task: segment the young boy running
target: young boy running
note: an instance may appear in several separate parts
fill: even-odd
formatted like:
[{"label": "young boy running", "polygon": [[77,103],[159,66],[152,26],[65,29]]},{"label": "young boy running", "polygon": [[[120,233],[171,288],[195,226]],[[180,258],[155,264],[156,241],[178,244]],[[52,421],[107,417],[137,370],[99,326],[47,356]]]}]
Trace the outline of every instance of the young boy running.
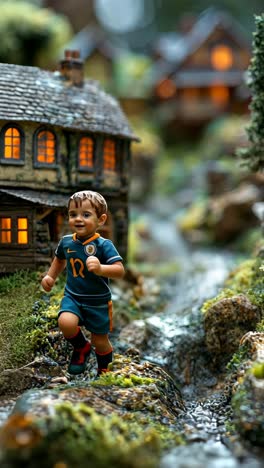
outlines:
[{"label": "young boy running", "polygon": [[[102,195],[93,191],[81,191],[74,194],[70,197],[68,206],[69,226],[73,234],[64,236],[60,241],[55,252],[55,256],[49,269],[41,283],[45,291],[50,292],[57,277],[67,267],[67,278],[64,293],[59,312],[58,325],[65,338],[73,347],[73,351],[68,369],[70,374],[79,374],[84,372],[91,350],[91,346],[94,347],[98,365],[98,375],[107,371],[107,366],[112,360],[112,346],[107,333],[112,330],[112,309],[111,292],[108,279],[121,279],[125,273],[121,257],[111,241],[100,236],[97,229],[103,225],[107,218],[107,203]],[[83,325],[91,334],[91,343],[87,340],[80,327]]]}]

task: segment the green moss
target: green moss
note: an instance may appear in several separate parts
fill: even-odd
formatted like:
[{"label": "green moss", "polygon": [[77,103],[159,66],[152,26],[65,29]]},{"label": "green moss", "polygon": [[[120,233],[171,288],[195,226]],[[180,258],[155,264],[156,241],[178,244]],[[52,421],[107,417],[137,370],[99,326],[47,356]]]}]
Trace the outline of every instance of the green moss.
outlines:
[{"label": "green moss", "polygon": [[[142,377],[132,374],[128,376],[124,375],[117,375],[110,372],[111,373],[106,373],[101,375],[100,378],[95,381],[91,383],[91,385],[98,386],[110,386],[114,385],[125,388],[132,387],[139,385],[149,385],[156,382],[156,379],[146,377]],[[111,368],[111,364],[109,367]]]},{"label": "green moss", "polygon": [[[113,413],[107,416],[100,415],[92,408],[83,403],[74,404],[68,401],[55,405],[52,416],[44,415],[37,418],[26,418],[22,423],[24,434],[28,435],[28,443],[15,447],[13,437],[11,442],[13,449],[4,451],[4,461],[8,460],[10,466],[18,466],[21,461],[29,468],[38,467],[54,466],[61,461],[72,468],[85,468],[89,465],[95,468],[153,468],[158,467],[162,450],[178,445],[183,442],[182,438],[175,432],[175,428],[151,422],[146,416],[141,415],[141,419],[137,421],[135,413],[125,414],[121,417]],[[9,437],[13,432],[12,421],[5,426],[5,439],[8,447]],[[19,421],[15,420],[14,424],[18,425]]]},{"label": "green moss", "polygon": [[247,292],[249,298],[253,304],[257,306],[264,312],[264,275],[262,270],[260,269],[264,260],[259,257],[257,257],[253,266],[252,271],[252,277],[251,281],[250,286]]},{"label": "green moss", "polygon": [[247,345],[243,345],[241,346],[240,346],[237,352],[233,354],[232,358],[231,359],[227,365],[227,369],[232,372],[236,372],[242,365],[245,360],[249,357],[249,353]]},{"label": "green moss", "polygon": [[264,431],[263,408],[260,400],[256,398],[254,390],[252,386],[252,380],[249,375],[252,369],[249,369],[242,383],[238,387],[231,401],[231,403],[233,410],[233,419],[236,429],[247,441],[258,446],[263,447],[264,439]]},{"label": "green moss", "polygon": [[251,369],[252,374],[258,379],[264,379],[264,363],[257,362],[255,363],[254,363]]},{"label": "green moss", "polygon": [[89,466],[96,468],[108,467],[113,468],[154,468],[158,466],[161,450],[161,445],[158,433],[152,428],[143,428],[134,422],[124,422],[116,413],[107,417],[97,414],[93,409],[82,403],[74,405],[68,401],[55,406],[55,414],[50,418],[46,416],[37,419],[30,424],[30,433],[38,431],[42,437],[33,448],[24,447],[10,451],[5,454],[7,460],[13,462],[12,466],[17,466],[22,460],[28,468],[54,466],[62,462],[73,468],[83,468]]},{"label": "green moss", "polygon": [[24,364],[27,360],[32,358],[32,345],[26,338],[29,331],[34,329],[35,321],[32,311],[35,302],[40,296],[39,287],[36,274],[25,271],[1,278],[0,283],[0,371],[9,368],[13,368]]},{"label": "green moss", "polygon": [[0,372],[8,368],[16,368],[26,364],[38,353],[44,353],[55,359],[56,355],[53,344],[48,340],[48,332],[57,326],[57,313],[63,289],[63,279],[57,282],[51,294],[47,295],[40,289],[40,275],[35,272],[21,271],[12,275],[4,276],[0,280]]},{"label": "green moss", "polygon": [[178,225],[181,230],[181,231],[186,232],[191,231],[191,230],[200,228],[204,221],[207,207],[206,206],[206,202],[205,200],[201,200],[192,204],[191,206],[183,215],[178,221]]},{"label": "green moss", "polygon": [[261,260],[258,256],[257,258],[249,259],[243,262],[235,269],[231,272],[225,283],[225,286],[217,296],[205,302],[200,310],[204,313],[220,300],[226,298],[239,294],[245,294],[254,305],[263,308],[264,306],[264,275],[259,268],[261,264]]},{"label": "green moss", "polygon": [[264,333],[264,318],[257,324],[256,329],[256,331],[262,333]]}]

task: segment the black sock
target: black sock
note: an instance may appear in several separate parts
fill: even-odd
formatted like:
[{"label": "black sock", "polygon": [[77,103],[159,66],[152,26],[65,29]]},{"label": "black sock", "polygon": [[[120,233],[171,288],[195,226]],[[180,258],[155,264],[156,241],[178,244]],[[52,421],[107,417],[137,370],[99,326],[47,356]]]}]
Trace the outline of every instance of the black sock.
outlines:
[{"label": "black sock", "polygon": [[112,362],[112,350],[113,352],[112,348],[110,352],[99,354],[101,353],[95,352],[98,365],[98,372],[99,376],[102,372],[106,372],[107,370],[108,364]]},{"label": "black sock", "polygon": [[65,338],[75,349],[80,349],[84,347],[88,341],[82,331],[80,327],[78,327],[78,331],[74,336]]}]

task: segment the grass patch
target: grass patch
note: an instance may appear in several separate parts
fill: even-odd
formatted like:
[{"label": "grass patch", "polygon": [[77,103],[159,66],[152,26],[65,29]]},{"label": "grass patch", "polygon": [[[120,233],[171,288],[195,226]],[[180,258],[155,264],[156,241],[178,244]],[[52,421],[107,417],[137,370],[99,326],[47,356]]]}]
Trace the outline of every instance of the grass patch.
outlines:
[{"label": "grass patch", "polygon": [[47,337],[49,331],[57,326],[57,318],[59,306],[63,292],[65,279],[63,274],[56,283],[51,293],[47,294],[40,288],[40,272],[21,271],[11,275],[3,276],[0,280],[0,373],[5,369],[10,369],[19,367],[33,360],[36,355],[44,353],[54,358],[54,352],[53,347]]},{"label": "grass patch", "polygon": [[32,343],[26,337],[29,331],[33,329],[35,325],[35,320],[32,312],[35,301],[38,300],[41,294],[37,272],[22,271],[17,273],[0,278],[0,371],[9,368],[14,368],[28,362],[32,357]]}]

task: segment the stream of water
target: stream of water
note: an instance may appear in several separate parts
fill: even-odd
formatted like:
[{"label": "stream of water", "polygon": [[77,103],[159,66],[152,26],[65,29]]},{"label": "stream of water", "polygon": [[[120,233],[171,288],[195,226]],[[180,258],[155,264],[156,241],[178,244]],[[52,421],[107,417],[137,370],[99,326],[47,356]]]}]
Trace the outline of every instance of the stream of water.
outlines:
[{"label": "stream of water", "polygon": [[[196,320],[204,301],[215,296],[222,287],[225,280],[237,261],[234,255],[230,252],[213,249],[205,249],[193,250],[188,247],[176,228],[175,216],[164,216],[163,212],[158,213],[153,209],[145,213],[146,221],[151,227],[152,236],[162,249],[167,260],[171,262],[174,258],[181,266],[181,270],[169,286],[171,299],[165,309],[161,314],[150,316],[147,321],[151,337],[158,336],[159,343],[155,347],[155,338],[143,357],[166,368],[177,381],[177,366],[175,362],[181,352],[182,336],[187,333],[191,326]],[[201,373],[201,379],[191,376],[189,385],[183,385],[182,391],[186,404],[187,412],[178,423],[184,426],[188,441],[188,445],[176,447],[163,457],[159,468],[264,468],[263,456],[258,453],[255,454],[253,448],[245,449],[238,440],[232,444],[226,436],[226,422],[231,414],[231,408],[229,402],[225,401],[225,397],[212,389],[217,380],[214,376],[197,366],[195,370],[197,374]],[[174,213],[170,207],[166,211]],[[170,350],[174,351],[170,360]],[[206,366],[201,359],[201,366]]]}]

